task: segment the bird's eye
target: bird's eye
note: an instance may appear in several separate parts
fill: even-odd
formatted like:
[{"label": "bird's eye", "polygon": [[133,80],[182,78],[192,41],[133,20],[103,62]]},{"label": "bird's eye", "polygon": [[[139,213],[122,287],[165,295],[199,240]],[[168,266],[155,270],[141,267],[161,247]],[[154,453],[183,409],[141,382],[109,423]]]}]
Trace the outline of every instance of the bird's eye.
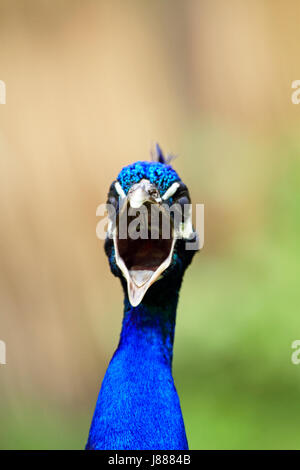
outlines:
[{"label": "bird's eye", "polygon": [[188,196],[184,195],[183,196],[177,199],[176,198],[176,203],[181,205],[182,206],[187,205],[185,204],[190,204],[190,200]]},{"label": "bird's eye", "polygon": [[181,216],[181,223],[184,224],[188,221],[189,217],[189,212],[188,207],[184,207],[190,205],[191,201],[189,194],[189,192],[185,184],[181,182],[178,184],[178,188],[176,192],[173,197],[172,204],[175,208],[179,205],[180,209],[178,208],[179,212]]},{"label": "bird's eye", "polygon": [[181,204],[179,205],[190,204],[191,201],[188,189],[186,185],[182,182],[181,183],[180,181],[179,186],[174,196],[174,202]]}]

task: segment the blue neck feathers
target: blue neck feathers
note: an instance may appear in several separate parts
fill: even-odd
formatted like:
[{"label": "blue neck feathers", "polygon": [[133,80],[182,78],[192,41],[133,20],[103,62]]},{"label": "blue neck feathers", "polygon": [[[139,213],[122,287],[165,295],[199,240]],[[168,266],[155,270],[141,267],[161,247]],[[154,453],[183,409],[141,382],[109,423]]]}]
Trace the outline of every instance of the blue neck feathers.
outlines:
[{"label": "blue neck feathers", "polygon": [[132,307],[125,293],[123,326],[118,347],[110,363],[102,383],[90,431],[87,449],[130,450],[150,449],[155,450],[184,450],[188,448],[184,425],[179,402],[172,375],[172,360],[174,335],[179,286],[162,299],[155,296],[159,291],[153,286],[152,296],[147,293],[142,303],[136,307]]},{"label": "blue neck feathers", "polygon": [[141,351],[149,356],[154,360],[160,361],[171,368],[172,364],[173,346],[176,316],[177,299],[173,300],[172,303],[165,307],[160,307],[141,303],[138,307],[132,307],[126,297],[124,303],[124,314],[123,323],[118,350],[135,350],[135,352]]}]

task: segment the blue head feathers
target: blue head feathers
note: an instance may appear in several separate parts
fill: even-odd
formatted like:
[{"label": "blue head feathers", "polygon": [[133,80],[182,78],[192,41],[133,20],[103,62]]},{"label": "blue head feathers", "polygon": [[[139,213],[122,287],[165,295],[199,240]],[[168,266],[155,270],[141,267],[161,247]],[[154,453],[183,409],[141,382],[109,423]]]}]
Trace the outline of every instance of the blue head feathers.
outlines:
[{"label": "blue head feathers", "polygon": [[165,158],[158,144],[156,144],[156,157],[157,161],[139,161],[124,167],[118,175],[117,180],[121,185],[126,195],[127,194],[132,185],[144,179],[146,179],[156,186],[162,196],[169,187],[175,182],[181,180],[176,172],[168,163],[173,157]]}]

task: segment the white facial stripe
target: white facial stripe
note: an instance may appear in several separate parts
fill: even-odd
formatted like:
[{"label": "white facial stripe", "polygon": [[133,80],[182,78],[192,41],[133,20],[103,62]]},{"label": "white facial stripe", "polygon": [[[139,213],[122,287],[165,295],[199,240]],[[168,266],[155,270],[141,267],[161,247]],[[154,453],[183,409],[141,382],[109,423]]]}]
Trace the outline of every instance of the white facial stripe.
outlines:
[{"label": "white facial stripe", "polygon": [[115,188],[117,192],[122,199],[126,198],[126,195],[123,189],[118,181],[115,184]]},{"label": "white facial stripe", "polygon": [[167,200],[168,199],[175,194],[180,185],[178,182],[174,182],[168,189],[164,194],[162,197],[163,200]]},{"label": "white facial stripe", "polygon": [[194,234],[194,232],[192,224],[192,217],[191,206],[189,206],[189,212],[187,217],[185,223],[181,224],[180,231],[181,238],[188,239]]}]

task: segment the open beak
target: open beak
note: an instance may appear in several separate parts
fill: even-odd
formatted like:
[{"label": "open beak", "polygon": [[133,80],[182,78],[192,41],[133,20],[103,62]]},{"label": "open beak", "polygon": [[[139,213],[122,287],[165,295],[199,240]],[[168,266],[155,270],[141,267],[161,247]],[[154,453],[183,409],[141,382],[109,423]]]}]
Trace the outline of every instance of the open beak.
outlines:
[{"label": "open beak", "polygon": [[[172,221],[168,219],[169,235],[167,238],[162,229],[163,217],[170,217],[161,206],[162,201],[156,187],[147,180],[142,180],[131,188],[128,194],[122,201],[119,218],[125,215],[127,224],[126,237],[120,235],[119,225],[118,223],[113,233],[116,263],[122,272],[127,282],[127,286],[129,301],[133,307],[139,305],[150,286],[159,279],[162,274],[169,266],[171,262],[175,243],[175,239],[173,231]],[[128,230],[128,225],[133,221],[134,217],[130,216],[130,209],[136,209],[138,213],[142,205],[147,209],[147,237],[132,238]],[[150,206],[155,205],[154,209],[159,210],[162,215],[156,219],[156,227],[153,226],[154,223],[150,216],[152,212]],[[152,234],[156,234],[154,238]]]}]

